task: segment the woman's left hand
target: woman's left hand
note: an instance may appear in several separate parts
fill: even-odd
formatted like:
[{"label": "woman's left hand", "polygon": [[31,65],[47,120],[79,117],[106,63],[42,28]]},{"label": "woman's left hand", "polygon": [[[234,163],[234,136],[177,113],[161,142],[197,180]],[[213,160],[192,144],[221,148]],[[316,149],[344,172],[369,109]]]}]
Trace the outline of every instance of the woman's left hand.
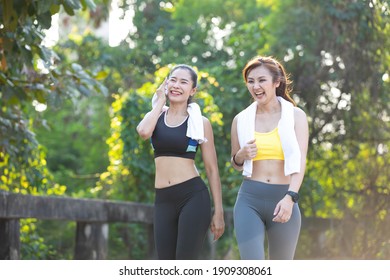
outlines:
[{"label": "woman's left hand", "polygon": [[211,224],[210,227],[211,231],[214,235],[214,241],[218,240],[223,234],[225,229],[225,226],[223,214],[214,214],[212,218]]},{"label": "woman's left hand", "polygon": [[289,196],[285,196],[282,200],[279,201],[275,208],[274,212],[274,216],[273,221],[276,222],[285,223],[289,221],[291,217],[294,203]]}]

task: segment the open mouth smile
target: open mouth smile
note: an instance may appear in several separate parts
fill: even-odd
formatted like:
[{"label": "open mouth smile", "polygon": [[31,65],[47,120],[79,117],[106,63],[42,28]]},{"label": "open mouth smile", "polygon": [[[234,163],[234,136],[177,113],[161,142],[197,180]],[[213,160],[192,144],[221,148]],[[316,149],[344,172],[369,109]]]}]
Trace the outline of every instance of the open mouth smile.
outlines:
[{"label": "open mouth smile", "polygon": [[174,95],[182,95],[182,93],[178,91],[172,90],[169,92]]},{"label": "open mouth smile", "polygon": [[256,95],[256,97],[260,97],[264,95],[266,93],[262,92],[253,93]]}]

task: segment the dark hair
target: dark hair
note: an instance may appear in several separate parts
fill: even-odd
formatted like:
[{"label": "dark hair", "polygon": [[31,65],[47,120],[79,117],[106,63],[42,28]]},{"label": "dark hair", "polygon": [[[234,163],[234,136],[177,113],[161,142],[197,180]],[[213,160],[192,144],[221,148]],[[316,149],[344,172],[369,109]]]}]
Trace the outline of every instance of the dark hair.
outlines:
[{"label": "dark hair", "polygon": [[290,102],[295,106],[297,105],[290,95],[292,91],[292,82],[289,78],[289,76],[286,72],[282,64],[272,57],[270,56],[265,57],[261,56],[257,56],[248,61],[242,72],[243,76],[245,82],[247,82],[248,75],[251,70],[258,67],[263,66],[267,68],[271,74],[273,83],[278,82],[281,84],[276,89],[276,95],[281,97]]},{"label": "dark hair", "polygon": [[[173,72],[179,69],[183,69],[187,70],[190,74],[193,84],[192,88],[197,88],[198,84],[197,85],[198,77],[197,73],[191,66],[184,64],[178,64],[180,65],[176,65],[169,73],[168,77],[170,77]],[[188,101],[188,105],[189,104],[193,102],[194,102],[192,96],[190,96]]]}]

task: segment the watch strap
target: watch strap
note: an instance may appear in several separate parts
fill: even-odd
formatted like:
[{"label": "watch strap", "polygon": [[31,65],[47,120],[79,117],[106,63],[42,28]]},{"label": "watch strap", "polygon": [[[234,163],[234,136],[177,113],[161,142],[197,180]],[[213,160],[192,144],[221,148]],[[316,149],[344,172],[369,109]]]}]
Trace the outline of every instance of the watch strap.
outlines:
[{"label": "watch strap", "polygon": [[288,190],[286,193],[286,195],[292,196],[291,197],[293,202],[296,203],[298,202],[299,198],[299,194],[296,192]]}]

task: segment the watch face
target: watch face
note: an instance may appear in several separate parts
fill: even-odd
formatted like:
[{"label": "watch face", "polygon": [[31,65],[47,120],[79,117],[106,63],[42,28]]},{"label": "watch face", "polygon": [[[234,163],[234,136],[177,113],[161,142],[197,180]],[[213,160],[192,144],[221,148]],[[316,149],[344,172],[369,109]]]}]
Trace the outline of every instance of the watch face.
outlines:
[{"label": "watch face", "polygon": [[294,203],[295,201],[295,203],[298,202],[299,198],[299,194],[291,191],[288,191],[287,194],[291,196]]}]

